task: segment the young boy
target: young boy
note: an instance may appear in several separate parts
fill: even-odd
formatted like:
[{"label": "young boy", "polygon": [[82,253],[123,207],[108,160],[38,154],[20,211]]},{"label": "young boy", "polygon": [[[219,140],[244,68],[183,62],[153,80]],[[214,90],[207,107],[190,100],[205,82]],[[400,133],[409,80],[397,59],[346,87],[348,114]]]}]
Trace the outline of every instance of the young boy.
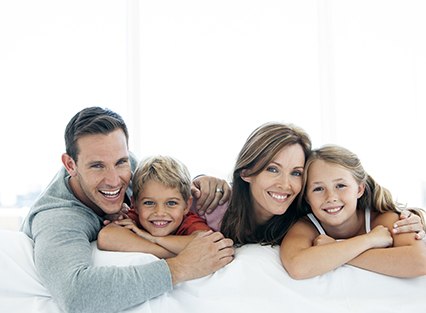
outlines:
[{"label": "young boy", "polygon": [[103,250],[143,252],[153,254],[160,258],[167,258],[177,255],[191,241],[197,232],[210,230],[204,219],[189,211],[192,203],[190,175],[186,166],[177,160],[166,156],[154,156],[141,162],[135,172],[133,179],[133,207],[129,211],[128,218],[116,221],[107,225],[100,231],[97,242],[98,248]]}]

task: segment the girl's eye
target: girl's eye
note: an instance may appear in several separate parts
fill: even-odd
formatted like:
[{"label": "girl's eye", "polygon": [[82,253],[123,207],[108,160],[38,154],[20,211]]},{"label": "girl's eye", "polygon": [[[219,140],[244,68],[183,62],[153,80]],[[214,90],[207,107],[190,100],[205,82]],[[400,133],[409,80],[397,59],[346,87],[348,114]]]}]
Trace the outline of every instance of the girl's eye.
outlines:
[{"label": "girl's eye", "polygon": [[153,206],[155,203],[152,201],[147,200],[142,203],[146,206]]},{"label": "girl's eye", "polygon": [[313,190],[313,192],[318,192],[323,190],[323,188],[321,187],[315,187]]},{"label": "girl's eye", "polygon": [[343,184],[339,184],[335,187],[337,187],[337,189],[341,189],[347,186]]}]

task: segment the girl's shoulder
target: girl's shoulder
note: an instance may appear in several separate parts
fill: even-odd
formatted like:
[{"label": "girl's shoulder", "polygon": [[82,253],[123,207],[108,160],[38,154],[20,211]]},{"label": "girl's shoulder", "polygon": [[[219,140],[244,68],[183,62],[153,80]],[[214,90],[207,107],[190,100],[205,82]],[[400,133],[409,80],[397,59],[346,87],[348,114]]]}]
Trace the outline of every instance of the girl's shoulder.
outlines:
[{"label": "girl's shoulder", "polygon": [[382,225],[388,227],[393,227],[393,225],[398,219],[399,221],[399,213],[395,212],[388,211],[383,213],[377,212],[372,212],[371,215],[371,228],[373,228],[378,225]]}]

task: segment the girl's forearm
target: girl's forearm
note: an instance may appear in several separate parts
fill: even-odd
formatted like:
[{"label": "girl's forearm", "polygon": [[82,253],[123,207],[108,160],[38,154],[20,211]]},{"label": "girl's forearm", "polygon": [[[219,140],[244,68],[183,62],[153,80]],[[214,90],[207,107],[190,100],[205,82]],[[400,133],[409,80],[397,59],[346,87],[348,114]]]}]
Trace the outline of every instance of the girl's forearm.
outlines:
[{"label": "girl's forearm", "polygon": [[424,244],[423,242],[419,242],[414,245],[384,248],[371,249],[366,251],[347,263],[348,264],[378,273],[391,276],[408,278],[409,277],[415,277],[423,275],[426,275],[426,254]]}]

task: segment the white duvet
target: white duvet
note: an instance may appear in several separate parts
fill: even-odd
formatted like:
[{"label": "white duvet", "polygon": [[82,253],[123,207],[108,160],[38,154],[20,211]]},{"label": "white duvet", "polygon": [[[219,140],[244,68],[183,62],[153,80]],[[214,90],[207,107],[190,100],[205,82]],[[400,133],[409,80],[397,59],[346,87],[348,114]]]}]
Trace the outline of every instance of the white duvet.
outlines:
[{"label": "white duvet", "polygon": [[[247,245],[237,250],[235,260],[230,264],[212,275],[180,284],[172,291],[124,312],[142,312],[205,313],[242,312],[246,313],[281,312],[343,313],[347,312],[402,313],[406,312],[419,313],[426,313],[426,276],[413,279],[400,279],[377,274],[349,266],[343,266],[334,271],[315,278],[299,281],[291,279],[280,264],[277,247],[254,245]],[[41,283],[34,267],[32,242],[24,233],[0,230],[0,313],[21,313],[37,312],[49,313],[60,312],[55,302]],[[152,255],[140,253],[124,253],[99,251],[93,243],[93,260],[95,265],[117,265],[142,264],[157,259]]]}]

